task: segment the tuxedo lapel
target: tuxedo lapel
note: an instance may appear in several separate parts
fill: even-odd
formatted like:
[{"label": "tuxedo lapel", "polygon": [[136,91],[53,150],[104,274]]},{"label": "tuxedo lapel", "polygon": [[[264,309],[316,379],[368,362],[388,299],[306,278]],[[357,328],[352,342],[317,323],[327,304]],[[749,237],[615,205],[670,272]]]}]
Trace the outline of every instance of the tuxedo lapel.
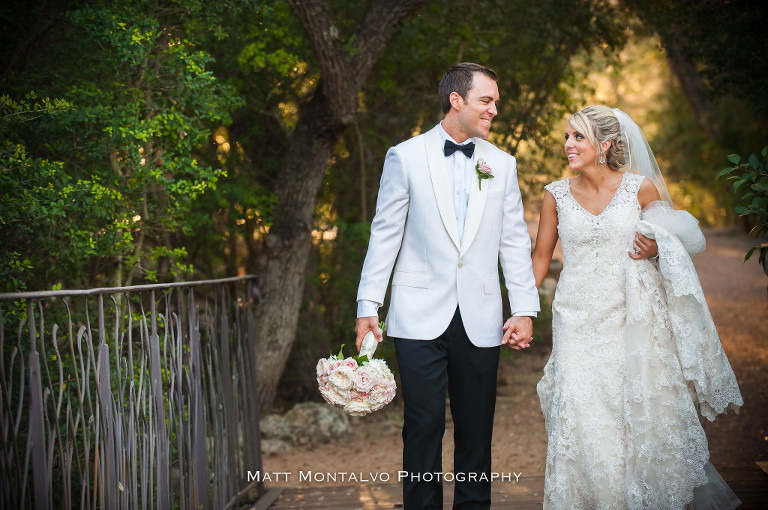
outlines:
[{"label": "tuxedo lapel", "polygon": [[[473,241],[479,229],[484,210],[488,189],[490,186],[488,178],[480,188],[480,182],[476,170],[473,174],[472,184],[468,203],[465,224],[464,233],[460,249],[460,256],[463,256]],[[483,140],[475,139],[476,144],[473,159],[473,169],[479,159],[483,159],[488,163],[488,159]]]},{"label": "tuxedo lapel", "polygon": [[[458,249],[460,246],[459,235],[447,172],[441,139],[436,126],[425,134],[425,146],[434,194],[442,221],[449,235]],[[472,200],[470,196],[470,205]]]}]

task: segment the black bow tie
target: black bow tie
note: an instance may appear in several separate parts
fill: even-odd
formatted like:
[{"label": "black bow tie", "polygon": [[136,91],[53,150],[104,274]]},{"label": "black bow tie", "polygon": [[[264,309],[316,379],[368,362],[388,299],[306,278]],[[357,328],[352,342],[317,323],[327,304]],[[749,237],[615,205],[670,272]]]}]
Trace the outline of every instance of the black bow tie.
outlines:
[{"label": "black bow tie", "polygon": [[449,140],[445,140],[444,149],[444,155],[447,157],[451,155],[457,151],[463,152],[466,157],[471,158],[473,154],[475,146],[474,142],[466,143],[468,144],[460,145],[456,144]]}]

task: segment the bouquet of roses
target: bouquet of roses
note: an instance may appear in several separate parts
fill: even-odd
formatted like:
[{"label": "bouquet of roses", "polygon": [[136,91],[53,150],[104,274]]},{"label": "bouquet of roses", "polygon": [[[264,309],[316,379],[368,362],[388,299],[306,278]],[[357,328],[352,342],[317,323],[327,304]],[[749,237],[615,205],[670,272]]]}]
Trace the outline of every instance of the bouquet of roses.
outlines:
[{"label": "bouquet of roses", "polygon": [[396,385],[394,376],[384,360],[372,358],[378,344],[372,332],[368,332],[364,338],[359,356],[345,358],[343,354],[343,344],[337,356],[331,355],[318,361],[316,371],[319,390],[325,401],[332,405],[342,408],[346,413],[355,416],[361,416],[380,409],[394,398],[396,391]]}]

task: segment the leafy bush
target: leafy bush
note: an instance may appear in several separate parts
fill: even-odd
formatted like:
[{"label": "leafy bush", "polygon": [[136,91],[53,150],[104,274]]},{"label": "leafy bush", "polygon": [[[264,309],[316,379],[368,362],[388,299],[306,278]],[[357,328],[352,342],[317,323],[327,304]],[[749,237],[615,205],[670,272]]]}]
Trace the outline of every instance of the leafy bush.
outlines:
[{"label": "leafy bush", "polygon": [[738,205],[734,208],[735,212],[741,216],[755,215],[756,223],[749,233],[756,236],[761,242],[749,250],[745,256],[745,260],[749,259],[755,251],[759,249],[759,261],[763,266],[764,270],[768,273],[768,262],[766,258],[768,252],[768,145],[761,150],[762,163],[755,154],[751,154],[746,162],[741,163],[741,156],[737,154],[728,155],[728,160],[734,165],[724,169],[717,175],[717,179],[723,179],[727,181],[733,181],[733,193],[742,195],[738,198]]}]

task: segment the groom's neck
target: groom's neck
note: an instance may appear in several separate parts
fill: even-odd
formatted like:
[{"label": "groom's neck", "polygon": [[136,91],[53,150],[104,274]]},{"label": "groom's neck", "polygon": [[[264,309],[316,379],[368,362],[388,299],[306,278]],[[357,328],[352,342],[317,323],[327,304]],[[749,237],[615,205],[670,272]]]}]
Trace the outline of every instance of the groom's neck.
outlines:
[{"label": "groom's neck", "polygon": [[464,142],[471,137],[467,133],[462,130],[458,124],[457,119],[453,118],[450,114],[445,116],[445,117],[441,123],[441,125],[445,131],[456,143],[460,144]]}]

